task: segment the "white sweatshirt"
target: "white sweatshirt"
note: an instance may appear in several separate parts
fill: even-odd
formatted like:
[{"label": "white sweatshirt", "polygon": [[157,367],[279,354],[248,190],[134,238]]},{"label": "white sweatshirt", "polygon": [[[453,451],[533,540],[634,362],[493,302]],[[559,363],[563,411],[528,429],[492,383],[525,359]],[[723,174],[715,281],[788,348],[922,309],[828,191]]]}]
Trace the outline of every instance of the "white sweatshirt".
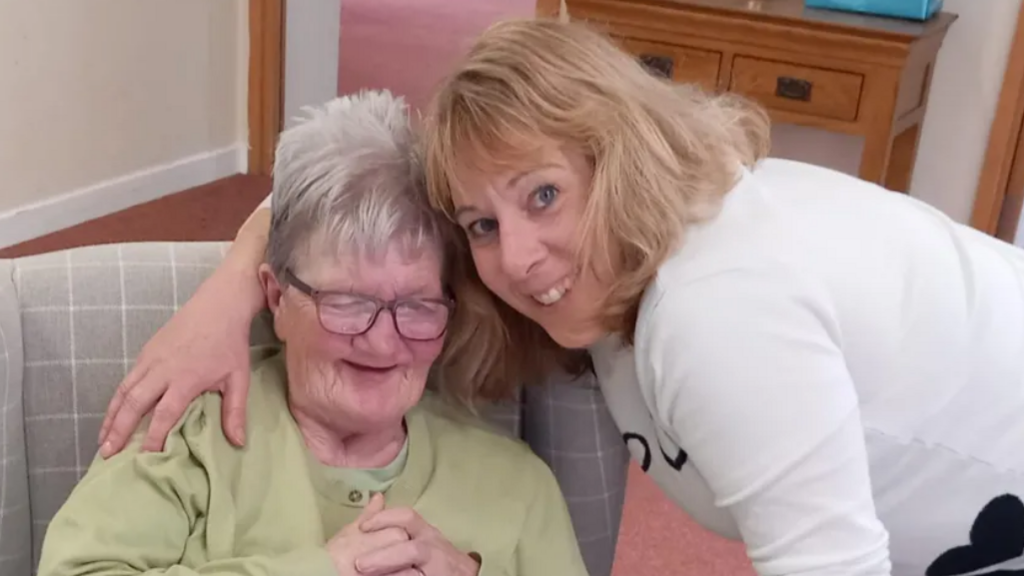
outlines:
[{"label": "white sweatshirt", "polygon": [[713,221],[689,231],[679,252],[665,263],[643,299],[632,350],[610,338],[591,348],[602,389],[632,454],[668,495],[703,525],[727,537],[743,540],[759,575],[848,576],[988,574],[999,568],[1024,570],[1024,384],[1024,252],[957,223],[923,203],[824,168],[782,160],[767,160],[743,177]]}]

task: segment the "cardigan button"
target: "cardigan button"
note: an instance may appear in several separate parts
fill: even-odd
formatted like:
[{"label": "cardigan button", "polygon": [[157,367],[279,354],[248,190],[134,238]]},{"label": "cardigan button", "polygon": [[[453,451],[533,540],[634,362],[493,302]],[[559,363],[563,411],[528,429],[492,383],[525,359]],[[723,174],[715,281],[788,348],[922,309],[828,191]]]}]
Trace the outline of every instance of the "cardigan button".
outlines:
[{"label": "cardigan button", "polygon": [[357,490],[351,490],[348,496],[350,503],[358,503],[362,501],[363,495],[361,491]]}]

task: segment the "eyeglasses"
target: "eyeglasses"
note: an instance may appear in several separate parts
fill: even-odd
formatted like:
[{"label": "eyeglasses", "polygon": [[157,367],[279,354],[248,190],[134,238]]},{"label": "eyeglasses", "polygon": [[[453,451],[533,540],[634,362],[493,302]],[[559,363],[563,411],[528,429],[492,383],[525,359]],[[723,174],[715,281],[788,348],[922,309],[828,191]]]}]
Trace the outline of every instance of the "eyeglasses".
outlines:
[{"label": "eyeglasses", "polygon": [[375,323],[382,310],[389,310],[396,330],[404,338],[417,341],[428,341],[437,339],[445,333],[448,321],[454,309],[454,301],[448,298],[433,299],[410,298],[387,301],[364,295],[342,292],[317,290],[297,278],[292,271],[285,269],[286,281],[311,298],[315,303],[320,324],[326,331],[340,335],[359,335],[368,331]]}]

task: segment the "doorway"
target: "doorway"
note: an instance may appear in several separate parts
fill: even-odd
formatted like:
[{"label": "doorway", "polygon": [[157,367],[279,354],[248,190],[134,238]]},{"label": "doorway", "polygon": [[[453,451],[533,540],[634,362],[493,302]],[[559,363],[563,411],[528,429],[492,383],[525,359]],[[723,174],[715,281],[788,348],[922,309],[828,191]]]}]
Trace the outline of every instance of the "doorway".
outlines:
[{"label": "doorway", "polygon": [[269,175],[272,171],[274,150],[278,134],[304,106],[319,104],[341,93],[347,93],[362,89],[387,89],[406,98],[412,108],[423,108],[437,83],[471,41],[491,23],[503,17],[527,17],[544,10],[548,0],[362,0],[249,0],[249,81],[248,86],[249,174]]}]

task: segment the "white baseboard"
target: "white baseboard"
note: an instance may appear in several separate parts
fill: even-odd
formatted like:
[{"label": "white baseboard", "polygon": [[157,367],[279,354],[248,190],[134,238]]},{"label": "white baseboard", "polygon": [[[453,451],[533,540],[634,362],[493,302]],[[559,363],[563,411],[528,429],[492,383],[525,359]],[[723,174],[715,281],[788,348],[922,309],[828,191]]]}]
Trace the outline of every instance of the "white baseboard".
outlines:
[{"label": "white baseboard", "polygon": [[247,144],[240,143],[222,149],[206,152],[102,182],[11,210],[0,214],[0,249],[168,195],[239,173],[247,171]]}]

